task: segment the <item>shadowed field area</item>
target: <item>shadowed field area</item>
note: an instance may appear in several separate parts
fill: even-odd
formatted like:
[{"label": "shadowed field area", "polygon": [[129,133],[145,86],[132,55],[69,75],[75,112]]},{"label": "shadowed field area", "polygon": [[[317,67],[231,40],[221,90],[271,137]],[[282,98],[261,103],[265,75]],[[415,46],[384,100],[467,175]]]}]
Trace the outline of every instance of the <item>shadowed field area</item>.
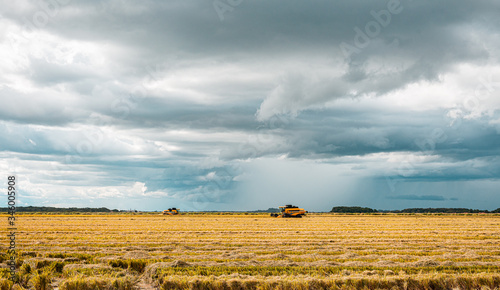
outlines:
[{"label": "shadowed field area", "polygon": [[[19,252],[19,283],[23,288],[42,289],[156,289],[357,289],[361,288],[402,289],[468,289],[473,288],[494,289],[500,287],[500,215],[310,215],[301,219],[272,218],[267,215],[214,215],[167,216],[150,215],[18,215],[17,245]],[[9,289],[8,274],[3,253],[1,289]],[[1,237],[2,248],[8,246],[5,230]]]}]

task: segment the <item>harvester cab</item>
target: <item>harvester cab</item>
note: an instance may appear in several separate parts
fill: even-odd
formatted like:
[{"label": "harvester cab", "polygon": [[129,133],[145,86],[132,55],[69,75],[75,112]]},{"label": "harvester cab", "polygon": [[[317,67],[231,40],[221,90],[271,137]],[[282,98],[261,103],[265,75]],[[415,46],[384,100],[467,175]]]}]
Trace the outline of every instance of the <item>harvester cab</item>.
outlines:
[{"label": "harvester cab", "polygon": [[164,210],[163,213],[163,215],[177,215],[179,214],[179,210],[181,209],[173,208],[169,208],[168,210]]},{"label": "harvester cab", "polygon": [[291,218],[300,218],[306,214],[307,212],[302,208],[292,205],[287,205],[283,206],[279,206],[280,213],[273,213],[270,215],[274,217]]}]

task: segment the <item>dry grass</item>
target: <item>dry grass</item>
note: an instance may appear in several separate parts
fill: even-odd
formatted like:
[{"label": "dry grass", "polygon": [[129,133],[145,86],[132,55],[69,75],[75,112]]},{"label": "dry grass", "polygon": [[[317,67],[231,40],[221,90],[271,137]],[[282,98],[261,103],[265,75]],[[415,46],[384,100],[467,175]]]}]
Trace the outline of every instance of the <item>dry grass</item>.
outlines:
[{"label": "dry grass", "polygon": [[121,278],[99,277],[91,277],[79,276],[77,277],[73,277],[66,280],[60,285],[59,290],[106,290],[110,289],[125,290],[130,290],[134,289],[134,280],[128,277]]},{"label": "dry grass", "polygon": [[[349,289],[353,288],[410,289],[467,289],[474,288],[493,289],[499,287],[500,253],[500,215],[311,215],[302,219],[277,219],[262,215],[187,215],[171,217],[151,215],[22,215],[18,217],[18,243],[21,256],[19,261],[27,266],[19,274],[24,288],[32,288],[43,283],[62,289],[86,289],[84,285],[90,285],[96,289],[128,289],[142,277],[159,287],[166,289]],[[6,234],[2,233],[0,244],[7,245]],[[8,277],[7,269],[0,269],[3,279]],[[1,280],[0,287],[11,287]]]}]

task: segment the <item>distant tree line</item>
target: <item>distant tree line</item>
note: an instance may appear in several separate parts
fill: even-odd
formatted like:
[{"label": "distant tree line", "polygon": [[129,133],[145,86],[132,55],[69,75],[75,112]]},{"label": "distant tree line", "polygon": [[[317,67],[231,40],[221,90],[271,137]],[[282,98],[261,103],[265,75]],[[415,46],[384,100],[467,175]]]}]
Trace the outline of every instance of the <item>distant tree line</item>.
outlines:
[{"label": "distant tree line", "polygon": [[[28,206],[19,206],[21,207],[16,207],[16,212],[63,212],[67,213],[76,212],[102,212],[106,213],[113,212],[120,212],[120,211],[116,209],[112,210],[109,209],[104,207],[98,208],[91,208],[87,207],[83,208],[72,207],[66,208],[50,207]],[[3,212],[9,210],[6,208],[0,208],[0,211]]]},{"label": "distant tree line", "polygon": [[337,206],[332,208],[331,212],[336,213],[375,213],[379,212],[396,213],[500,213],[500,208],[492,211],[475,209],[459,208],[411,208],[400,210],[391,210],[377,211],[377,210],[365,207],[351,206]]},{"label": "distant tree line", "polygon": [[374,213],[378,212],[377,210],[365,207],[351,206],[352,207],[344,206],[338,206],[332,208],[331,212],[338,213]]},{"label": "distant tree line", "polygon": [[[399,213],[487,213],[490,211],[486,210],[473,209],[461,208],[411,208],[407,209],[399,210],[394,210],[390,212]],[[500,208],[493,211],[492,210],[493,213],[500,212]]]}]

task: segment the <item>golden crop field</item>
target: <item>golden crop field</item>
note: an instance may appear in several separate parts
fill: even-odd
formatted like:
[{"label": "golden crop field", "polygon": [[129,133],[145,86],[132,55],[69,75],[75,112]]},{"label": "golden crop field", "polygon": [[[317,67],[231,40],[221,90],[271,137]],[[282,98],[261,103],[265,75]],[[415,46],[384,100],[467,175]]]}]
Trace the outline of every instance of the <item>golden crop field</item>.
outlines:
[{"label": "golden crop field", "polygon": [[[172,216],[129,214],[111,215],[19,215],[17,237],[19,286],[12,289],[262,289],[500,289],[500,215],[310,215],[300,219],[271,218],[267,215],[239,214],[188,215]],[[3,255],[1,289],[10,289],[4,254]],[[8,244],[5,229],[0,242],[4,250]]]}]

